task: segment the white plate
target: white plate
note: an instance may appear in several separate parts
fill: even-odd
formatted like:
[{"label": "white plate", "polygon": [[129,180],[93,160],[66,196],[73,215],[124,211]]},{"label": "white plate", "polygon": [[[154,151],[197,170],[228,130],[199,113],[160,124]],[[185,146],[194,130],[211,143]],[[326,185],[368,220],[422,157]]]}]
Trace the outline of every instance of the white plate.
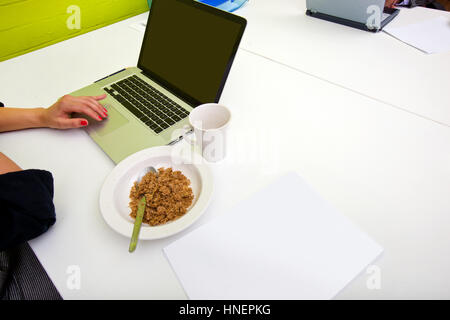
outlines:
[{"label": "white plate", "polygon": [[129,196],[131,188],[139,175],[145,167],[152,166],[156,168],[164,167],[166,168],[170,167],[174,170],[179,170],[191,181],[191,185],[194,195],[193,203],[186,214],[176,220],[170,222],[159,226],[153,226],[143,223],[139,235],[140,240],[160,239],[173,235],[183,230],[188,227],[198,219],[204,212],[209,204],[213,190],[213,180],[211,172],[209,168],[201,159],[195,157],[195,161],[185,158],[180,155],[173,155],[172,147],[166,146],[146,149],[138,152],[126,158],[117,165],[105,180],[100,195],[100,209],[103,217],[109,226],[120,234],[130,238],[133,231],[134,221],[129,215],[131,211],[129,204],[130,200]]}]

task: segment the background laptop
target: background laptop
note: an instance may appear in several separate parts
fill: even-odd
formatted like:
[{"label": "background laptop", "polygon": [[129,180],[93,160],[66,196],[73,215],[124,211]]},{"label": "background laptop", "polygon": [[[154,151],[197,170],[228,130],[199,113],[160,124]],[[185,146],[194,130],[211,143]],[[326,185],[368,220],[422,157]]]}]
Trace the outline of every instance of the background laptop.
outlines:
[{"label": "background laptop", "polygon": [[108,155],[116,163],[133,153],[149,147],[168,144],[179,138],[188,122],[189,112],[198,105],[211,102],[218,102],[246,25],[246,19],[192,0],[153,0],[141,49],[137,67],[128,68],[113,74],[73,93],[74,96],[98,95],[107,93],[108,97],[101,102],[108,111],[108,118],[100,122],[88,118],[90,124],[86,130],[91,137]]},{"label": "background laptop", "polygon": [[[399,9],[392,9],[384,8],[386,0],[307,0],[307,15],[342,24],[364,30],[375,32],[379,31],[395,17],[399,13]],[[379,8],[379,19],[370,19],[375,11],[368,9],[372,6]],[[367,26],[368,21],[374,26]]]}]

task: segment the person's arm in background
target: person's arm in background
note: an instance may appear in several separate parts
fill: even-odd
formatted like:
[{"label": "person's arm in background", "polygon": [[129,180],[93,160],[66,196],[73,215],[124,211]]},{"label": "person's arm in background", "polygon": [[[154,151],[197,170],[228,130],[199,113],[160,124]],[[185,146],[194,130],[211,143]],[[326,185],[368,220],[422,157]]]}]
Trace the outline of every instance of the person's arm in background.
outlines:
[{"label": "person's arm in background", "polygon": [[408,4],[404,4],[410,7],[423,6],[425,6],[435,1],[433,0],[407,0]]},{"label": "person's arm in background", "polygon": [[394,8],[396,6],[410,7],[422,6],[441,10],[445,10],[449,11],[450,9],[450,0],[387,0],[385,6],[390,8]]},{"label": "person's arm in background", "polygon": [[81,118],[71,118],[71,113],[81,113],[86,115],[95,120],[100,121],[107,117],[107,111],[98,101],[102,100],[107,97],[105,94],[100,96],[86,97],[77,97],[66,95],[61,98],[54,104],[47,109],[43,108],[24,109],[18,108],[0,108],[0,132],[12,131],[22,129],[44,127],[63,129],[83,127],[88,125],[88,120]]},{"label": "person's arm in background", "polygon": [[423,6],[428,4],[434,1],[435,0],[386,0],[385,7],[389,8],[393,8],[396,6],[404,6],[408,7]]},{"label": "person's arm in background", "polygon": [[437,2],[441,4],[444,8],[446,11],[450,11],[450,0],[437,0]]},{"label": "person's arm in background", "polygon": [[385,5],[385,7],[390,8],[394,8],[397,4],[402,2],[402,0],[386,0]]}]

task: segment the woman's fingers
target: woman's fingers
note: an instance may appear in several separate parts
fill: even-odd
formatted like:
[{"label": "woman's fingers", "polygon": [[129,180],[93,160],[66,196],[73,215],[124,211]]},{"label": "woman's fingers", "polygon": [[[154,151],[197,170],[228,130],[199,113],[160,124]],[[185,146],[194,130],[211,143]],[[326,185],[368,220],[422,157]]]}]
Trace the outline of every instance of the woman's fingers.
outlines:
[{"label": "woman's fingers", "polygon": [[94,119],[98,121],[102,121],[103,119],[94,109],[89,103],[83,100],[79,100],[79,103],[78,103],[71,108],[71,112],[75,112],[82,113],[90,117],[90,118]]},{"label": "woman's fingers", "polygon": [[98,101],[101,100],[105,99],[107,95],[105,94],[101,94],[103,95],[95,96],[93,96],[91,97]]},{"label": "woman's fingers", "polygon": [[107,109],[103,107],[104,106],[97,101],[102,100],[106,98],[106,94],[105,94],[98,96],[94,96],[88,97],[86,97],[100,108],[100,112],[106,117],[107,117]]},{"label": "woman's fingers", "polygon": [[86,102],[88,106],[90,106],[93,110],[97,112],[100,117],[106,118],[107,116],[107,110],[99,103],[94,99],[91,97],[82,97],[81,99]]},{"label": "woman's fingers", "polygon": [[86,119],[80,118],[62,118],[64,119],[59,119],[59,128],[62,129],[78,128],[87,126],[88,125],[88,121]]}]

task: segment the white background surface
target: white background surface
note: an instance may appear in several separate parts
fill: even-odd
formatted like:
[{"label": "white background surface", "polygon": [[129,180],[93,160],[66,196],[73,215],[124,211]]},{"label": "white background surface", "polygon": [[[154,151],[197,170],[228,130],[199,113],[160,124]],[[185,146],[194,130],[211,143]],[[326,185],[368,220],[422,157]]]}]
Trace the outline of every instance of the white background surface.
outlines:
[{"label": "white background surface", "polygon": [[[285,172],[295,170],[325,199],[377,241],[385,250],[383,256],[375,263],[381,268],[382,290],[368,290],[366,284],[369,275],[362,274],[339,294],[336,298],[450,298],[450,256],[450,128],[396,108],[392,104],[413,104],[421,108],[429,104],[440,106],[440,115],[450,118],[447,90],[425,94],[411,89],[408,96],[403,92],[376,90],[382,97],[391,99],[390,104],[385,104],[358,93],[307,75],[259,56],[239,50],[221,100],[233,111],[233,121],[230,128],[229,155],[225,161],[212,166],[216,184],[214,199],[209,209],[196,225],[174,238],[143,243],[132,256],[127,252],[128,240],[112,231],[102,219],[97,205],[101,184],[114,165],[83,131],[73,130],[63,132],[45,129],[0,134],[0,149],[24,168],[43,168],[52,172],[55,180],[56,225],[48,232],[30,243],[65,299],[95,298],[180,299],[187,297],[163,255],[161,249],[184,234],[219,215],[226,214],[227,210]],[[142,34],[128,26],[146,17],[142,15],[58,44],[0,63],[0,98],[9,106],[48,106],[61,96],[126,66],[136,65]],[[413,63],[418,57],[415,50],[381,34],[368,39],[365,35],[349,28],[330,28],[321,20],[311,25],[315,43],[327,42],[329,32],[341,31],[333,36],[353,42],[352,47],[345,47],[342,41],[335,41],[334,58],[329,53],[327,67],[320,62],[324,53],[312,54],[311,39],[302,54],[306,65],[319,73],[339,69],[345,61],[351,60],[357,70],[365,66],[365,60],[358,58],[340,59],[356,48],[374,46],[384,55],[396,56],[408,51],[406,60],[398,63],[398,73],[415,82],[425,76],[443,86],[449,56],[435,56],[432,69],[424,73]],[[66,270],[71,264],[81,267],[81,290],[68,290]],[[250,19],[245,41],[256,43],[264,38],[273,41],[276,37],[263,28],[259,35]],[[286,21],[297,23],[301,11],[287,19],[274,11],[270,25],[274,33]],[[259,0],[250,2],[245,10],[251,11],[253,5],[266,2]],[[302,42],[301,38],[289,38],[290,42]],[[268,18],[268,13],[260,12],[261,19]],[[381,69],[376,65],[373,70],[377,76]],[[329,72],[331,78],[340,73]]]},{"label": "white background surface", "polygon": [[[448,90],[450,83],[450,64],[449,53],[443,53],[430,56],[382,32],[375,34],[310,17],[305,15],[306,7],[305,0],[250,0],[249,4],[238,12],[250,21],[241,47],[325,80],[358,92],[395,107],[450,125],[450,94]],[[419,7],[402,9],[399,15],[391,22],[389,26],[403,26],[441,15],[450,18],[449,12],[435,10]]]}]

